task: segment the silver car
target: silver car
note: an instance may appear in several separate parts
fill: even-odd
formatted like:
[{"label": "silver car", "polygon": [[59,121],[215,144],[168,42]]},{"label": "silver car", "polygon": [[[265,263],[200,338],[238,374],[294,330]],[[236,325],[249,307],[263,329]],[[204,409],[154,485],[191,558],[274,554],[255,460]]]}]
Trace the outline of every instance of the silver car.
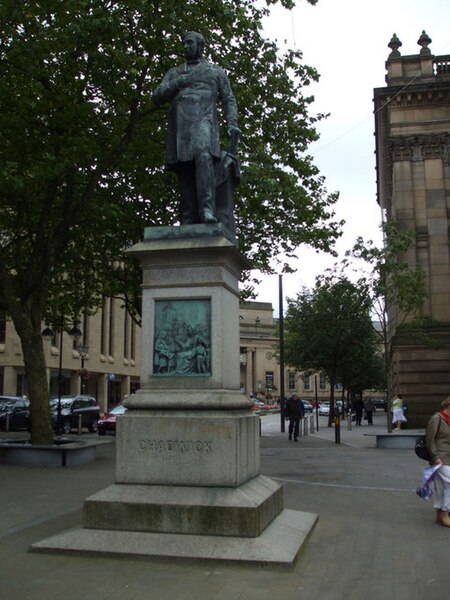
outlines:
[{"label": "silver car", "polygon": [[328,416],[330,413],[330,406],[329,402],[322,402],[319,407],[319,415],[326,416]]}]

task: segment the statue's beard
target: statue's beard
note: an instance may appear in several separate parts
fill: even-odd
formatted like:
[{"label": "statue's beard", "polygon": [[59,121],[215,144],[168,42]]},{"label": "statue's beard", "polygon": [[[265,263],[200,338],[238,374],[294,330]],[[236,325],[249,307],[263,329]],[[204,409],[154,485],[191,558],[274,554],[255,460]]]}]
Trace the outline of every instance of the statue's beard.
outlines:
[{"label": "statue's beard", "polygon": [[188,62],[190,64],[198,62],[202,57],[202,52],[198,50],[197,50],[190,55],[187,52],[185,55],[186,62]]}]

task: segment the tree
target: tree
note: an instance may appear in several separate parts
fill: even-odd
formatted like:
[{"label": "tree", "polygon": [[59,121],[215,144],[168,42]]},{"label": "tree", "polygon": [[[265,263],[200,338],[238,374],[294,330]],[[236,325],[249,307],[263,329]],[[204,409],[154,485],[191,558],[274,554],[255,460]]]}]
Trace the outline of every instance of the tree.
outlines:
[{"label": "tree", "polygon": [[[359,237],[351,251],[346,254],[353,259],[361,260],[369,271],[359,276],[357,285],[367,290],[372,300],[372,309],[376,315],[380,326],[376,330],[384,351],[385,369],[387,380],[387,423],[388,431],[392,432],[391,403],[393,395],[392,365],[393,339],[395,333],[408,326],[409,335],[416,335],[427,341],[422,329],[425,320],[422,316],[422,309],[426,295],[424,270],[419,266],[412,267],[407,261],[405,257],[413,242],[415,233],[412,229],[402,230],[396,220],[392,219],[383,225],[384,245],[380,249],[371,241],[366,241]],[[346,260],[343,264],[343,270],[349,269],[350,263]]]},{"label": "tree", "polygon": [[374,328],[373,327],[365,332],[365,337],[359,341],[359,343],[353,346],[342,366],[339,370],[338,380],[342,387],[343,393],[347,392],[349,398],[362,398],[364,391],[369,389],[386,390],[386,375],[384,357],[380,347],[379,340]]},{"label": "tree", "polygon": [[302,64],[300,51],[281,52],[275,43],[262,37],[262,21],[271,3],[293,8],[292,0],[266,0],[266,8],[251,1],[209,0],[202,2],[171,0],[68,0],[62,3],[51,0],[5,0],[0,7],[0,222],[0,309],[10,314],[21,341],[32,409],[32,442],[48,443],[52,438],[47,397],[47,384],[41,329],[43,321],[52,324],[75,319],[84,309],[95,310],[104,294],[122,294],[131,311],[137,311],[136,265],[124,256],[124,249],[142,237],[143,226],[177,223],[176,182],[163,172],[166,115],[151,104],[151,93],[169,67],[180,61],[180,35],[185,27],[206,32],[210,59],[229,70],[241,114],[243,181],[236,199],[241,249],[259,269],[269,269],[270,261],[283,251],[289,260],[301,242],[329,252],[340,231],[332,210],[337,195],[327,193],[324,182],[306,151],[309,143],[318,137],[314,125],[323,115],[310,115],[308,109],[314,98],[303,93],[310,82],[318,79],[317,71]]},{"label": "tree", "polygon": [[330,385],[330,410],[329,427],[332,423],[334,411],[334,392],[336,383],[343,383],[348,387],[351,382],[351,374],[367,366],[369,353],[373,355],[375,348],[373,341],[374,334],[370,316],[371,300],[363,289],[356,286],[347,279],[340,277],[334,280],[329,278],[318,280],[313,290],[304,289],[295,299],[288,299],[288,306],[285,319],[286,332],[285,337],[285,362],[299,370],[322,371],[327,375]]}]

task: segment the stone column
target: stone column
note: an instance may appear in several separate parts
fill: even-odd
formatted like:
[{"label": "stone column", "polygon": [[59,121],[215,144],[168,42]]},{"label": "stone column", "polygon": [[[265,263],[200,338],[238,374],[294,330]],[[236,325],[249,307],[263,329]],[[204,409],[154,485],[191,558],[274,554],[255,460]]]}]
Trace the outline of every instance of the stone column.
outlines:
[{"label": "stone column", "polygon": [[108,386],[107,375],[104,373],[99,373],[97,383],[97,401],[100,407],[100,412],[106,413],[108,409]]},{"label": "stone column", "polygon": [[247,362],[246,367],[246,385],[247,397],[254,393],[253,380],[253,354],[250,348],[247,347],[246,352],[246,358]]}]

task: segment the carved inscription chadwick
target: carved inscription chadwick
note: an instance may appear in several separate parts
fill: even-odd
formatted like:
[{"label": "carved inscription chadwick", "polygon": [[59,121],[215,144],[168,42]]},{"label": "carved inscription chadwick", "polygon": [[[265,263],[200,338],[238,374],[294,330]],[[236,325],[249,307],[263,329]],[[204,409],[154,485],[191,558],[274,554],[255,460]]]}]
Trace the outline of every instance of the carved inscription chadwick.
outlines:
[{"label": "carved inscription chadwick", "polygon": [[159,454],[163,453],[182,454],[204,454],[212,452],[212,441],[198,440],[167,440],[143,439],[138,441],[139,450]]}]

